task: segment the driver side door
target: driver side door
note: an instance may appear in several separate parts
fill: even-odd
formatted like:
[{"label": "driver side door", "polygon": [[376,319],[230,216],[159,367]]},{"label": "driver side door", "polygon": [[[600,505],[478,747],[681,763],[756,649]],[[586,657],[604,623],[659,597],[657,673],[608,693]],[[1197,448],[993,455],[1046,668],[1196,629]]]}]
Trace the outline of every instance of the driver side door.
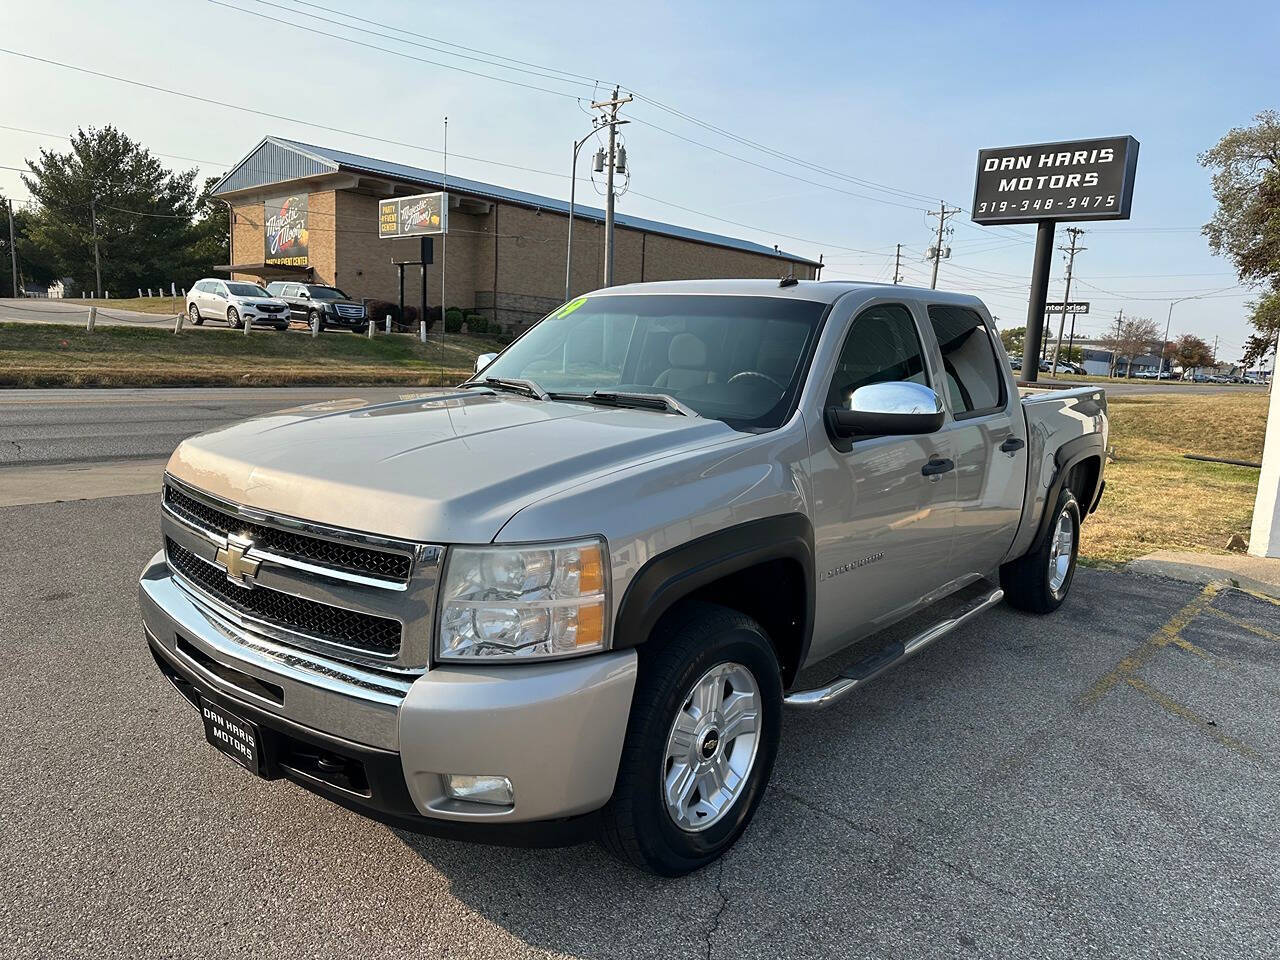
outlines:
[{"label": "driver side door", "polygon": [[[812,657],[816,660],[887,626],[925,604],[948,580],[956,486],[955,470],[938,468],[952,459],[951,439],[946,432],[904,436],[863,436],[841,440],[830,429],[810,431],[817,603]],[[851,392],[867,384],[906,380],[937,389],[927,361],[926,342],[914,313],[906,303],[887,302],[866,306],[851,320],[835,362],[823,373],[827,385],[821,417],[829,406],[847,405]]]}]

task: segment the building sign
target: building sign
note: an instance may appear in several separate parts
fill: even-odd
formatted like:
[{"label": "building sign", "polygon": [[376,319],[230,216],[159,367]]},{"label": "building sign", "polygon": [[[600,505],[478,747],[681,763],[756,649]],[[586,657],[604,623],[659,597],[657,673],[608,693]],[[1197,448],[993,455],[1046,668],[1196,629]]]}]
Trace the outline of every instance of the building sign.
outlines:
[{"label": "building sign", "polygon": [[1090,302],[1046,302],[1045,307],[1046,313],[1063,313],[1075,315],[1085,315],[1089,313]]},{"label": "building sign", "polygon": [[275,266],[305,266],[309,265],[308,194],[295,194],[265,202],[265,239],[264,264]]},{"label": "building sign", "polygon": [[1132,136],[979,150],[972,220],[979,224],[1019,223],[1052,220],[1120,220],[1129,218],[1139,145]]},{"label": "building sign", "polygon": [[442,234],[447,232],[447,194],[440,192],[379,201],[379,238],[389,238]]}]

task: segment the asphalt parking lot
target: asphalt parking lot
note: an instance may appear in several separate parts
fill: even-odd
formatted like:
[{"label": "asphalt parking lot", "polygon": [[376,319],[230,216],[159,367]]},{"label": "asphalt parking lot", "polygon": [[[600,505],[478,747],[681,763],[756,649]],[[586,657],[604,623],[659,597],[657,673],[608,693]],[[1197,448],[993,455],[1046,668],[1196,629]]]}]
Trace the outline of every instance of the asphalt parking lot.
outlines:
[{"label": "asphalt parking lot", "polygon": [[1275,956],[1280,935],[1280,723],[1280,607],[1247,594],[1118,573],[1081,570],[1068,605],[1044,620],[999,608],[829,712],[788,715],[772,786],[751,829],[721,863],[679,881],[637,875],[590,844],[558,850],[514,850],[417,837],[368,821],[284,783],[253,780],[206,746],[196,715],[153,669],[138,626],[134,581],[157,542],[157,499],[149,495],[0,508],[0,890],[0,957],[528,956],[613,957],[1068,957]]}]

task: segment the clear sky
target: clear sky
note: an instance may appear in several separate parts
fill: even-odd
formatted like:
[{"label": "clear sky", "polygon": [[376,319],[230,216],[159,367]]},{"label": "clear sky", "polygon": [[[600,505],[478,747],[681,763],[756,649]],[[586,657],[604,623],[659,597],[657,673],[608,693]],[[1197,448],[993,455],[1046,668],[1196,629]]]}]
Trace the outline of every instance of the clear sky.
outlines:
[{"label": "clear sky", "polygon": [[[634,178],[619,210],[772,244],[829,262],[823,277],[889,280],[895,243],[903,244],[904,272],[910,282],[929,282],[923,256],[934,220],[922,211],[939,199],[969,207],[979,147],[1132,133],[1142,143],[1131,221],[1086,224],[1072,297],[1093,303],[1083,331],[1099,332],[1118,310],[1165,319],[1170,298],[1214,294],[1176,306],[1172,332],[1221,338],[1221,358],[1234,360],[1247,333],[1245,301],[1229,262],[1212,256],[1198,229],[1213,212],[1208,176],[1195,155],[1264,108],[1280,106],[1280,4],[1274,3],[823,3],[410,2],[397,0],[314,0],[325,7],[374,22],[358,23],[295,0],[120,0],[116,3],[8,0],[0,7],[0,46],[349,132],[342,133],[187,100],[0,53],[0,124],[40,133],[0,129],[0,167],[13,167],[79,126],[114,124],[158,153],[197,158],[204,173],[220,174],[265,135],[274,134],[438,169],[444,116],[449,115],[450,173],[567,198],[570,144],[591,129],[584,103],[614,81],[644,97],[627,108],[626,143]],[[979,293],[1006,327],[1023,324],[1034,228],[981,228],[959,216],[939,285]],[[697,125],[666,107],[807,163],[802,166]],[[538,91],[395,55],[391,51],[546,88]],[[537,74],[497,68],[488,53],[538,65]],[[0,168],[0,190],[24,199],[17,173]],[[1056,254],[1050,299],[1062,294],[1063,257]],[[461,155],[531,168],[510,170]]]}]

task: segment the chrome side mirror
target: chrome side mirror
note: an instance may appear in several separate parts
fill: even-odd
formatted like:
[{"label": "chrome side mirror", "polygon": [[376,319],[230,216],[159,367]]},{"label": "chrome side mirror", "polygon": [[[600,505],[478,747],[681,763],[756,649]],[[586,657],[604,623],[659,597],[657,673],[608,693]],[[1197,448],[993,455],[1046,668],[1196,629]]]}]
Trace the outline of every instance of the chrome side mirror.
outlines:
[{"label": "chrome side mirror", "polygon": [[491,363],[496,357],[498,353],[486,353],[478,356],[475,362],[475,373],[479,373]]},{"label": "chrome side mirror", "polygon": [[858,435],[907,435],[931,433],[941,428],[944,418],[943,405],[938,395],[929,387],[909,381],[893,381],[866,385],[854,390],[846,407],[831,406],[825,411],[829,427],[836,436],[846,438]]}]

